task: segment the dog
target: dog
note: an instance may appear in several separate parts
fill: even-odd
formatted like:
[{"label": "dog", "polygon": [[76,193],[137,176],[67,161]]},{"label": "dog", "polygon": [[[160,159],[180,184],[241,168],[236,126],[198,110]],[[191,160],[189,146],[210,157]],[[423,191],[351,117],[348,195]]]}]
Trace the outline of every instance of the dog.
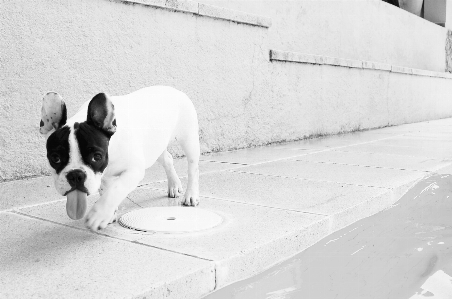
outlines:
[{"label": "dog", "polygon": [[78,220],[85,216],[87,208],[87,196],[99,191],[100,197],[90,210],[85,219],[85,226],[94,231],[103,229],[116,220],[116,212],[119,205],[138,185],[144,176],[145,170],[157,161],[162,165],[167,175],[168,187],[168,196],[174,198],[183,193],[183,187],[173,165],[173,158],[167,150],[169,142],[175,139],[179,142],[187,158],[188,164],[188,179],[187,188],[180,203],[187,206],[197,206],[199,202],[199,162],[200,152],[197,114],[193,104],[187,95],[171,87],[163,86],[154,86],[141,89],[128,95],[111,97],[104,93],[99,93],[89,101],[85,102],[74,116],[68,119],[66,105],[61,96],[53,91],[44,96],[41,110],[40,133],[44,135],[46,140],[47,159],[52,173],[56,190],[62,195],[67,197],[66,212],[71,219]]}]

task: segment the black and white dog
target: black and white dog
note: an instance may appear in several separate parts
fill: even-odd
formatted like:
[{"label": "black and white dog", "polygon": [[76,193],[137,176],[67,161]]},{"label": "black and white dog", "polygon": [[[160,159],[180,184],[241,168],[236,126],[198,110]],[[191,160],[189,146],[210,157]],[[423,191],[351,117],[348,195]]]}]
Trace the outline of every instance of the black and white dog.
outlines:
[{"label": "black and white dog", "polygon": [[156,160],[164,167],[168,180],[168,197],[177,197],[183,192],[181,182],[174,169],[172,156],[167,150],[168,143],[176,137],[187,157],[188,163],[188,184],[182,201],[183,205],[196,206],[199,202],[199,174],[198,165],[200,152],[197,115],[193,104],[185,94],[171,87],[157,86],[141,89],[128,95],[111,97],[103,93],[99,93],[90,101],[86,102],[72,118],[67,119],[66,105],[59,94],[50,91],[43,97],[42,118],[40,125],[40,131],[46,138],[47,157],[49,162],[57,191],[68,198],[66,206],[68,216],[74,220],[84,217],[87,206],[87,195],[99,192],[101,196],[91,209],[86,218],[86,226],[93,230],[102,229],[115,220],[117,207],[144,177],[145,169],[152,166]]}]

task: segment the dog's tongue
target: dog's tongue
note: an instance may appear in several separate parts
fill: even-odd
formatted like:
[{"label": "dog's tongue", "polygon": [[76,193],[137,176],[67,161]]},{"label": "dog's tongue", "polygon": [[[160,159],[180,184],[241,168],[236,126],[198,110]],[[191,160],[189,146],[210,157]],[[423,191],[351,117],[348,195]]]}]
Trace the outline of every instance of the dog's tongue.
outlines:
[{"label": "dog's tongue", "polygon": [[72,219],[75,220],[81,219],[85,214],[87,206],[87,194],[84,192],[78,190],[74,190],[67,194],[67,200],[66,207],[68,216]]}]

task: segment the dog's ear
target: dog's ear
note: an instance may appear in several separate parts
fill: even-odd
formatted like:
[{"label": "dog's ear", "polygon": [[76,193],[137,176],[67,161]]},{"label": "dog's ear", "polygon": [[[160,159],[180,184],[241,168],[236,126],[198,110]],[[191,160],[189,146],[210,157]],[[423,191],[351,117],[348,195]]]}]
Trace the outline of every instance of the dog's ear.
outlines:
[{"label": "dog's ear", "polygon": [[51,131],[59,128],[65,125],[67,120],[67,111],[65,103],[62,98],[58,93],[53,92],[49,92],[44,96],[41,110],[40,133],[42,134],[46,134]]},{"label": "dog's ear", "polygon": [[90,102],[88,107],[87,124],[94,126],[102,131],[110,138],[116,131],[116,120],[115,115],[114,106],[108,96],[104,93],[98,93]]}]

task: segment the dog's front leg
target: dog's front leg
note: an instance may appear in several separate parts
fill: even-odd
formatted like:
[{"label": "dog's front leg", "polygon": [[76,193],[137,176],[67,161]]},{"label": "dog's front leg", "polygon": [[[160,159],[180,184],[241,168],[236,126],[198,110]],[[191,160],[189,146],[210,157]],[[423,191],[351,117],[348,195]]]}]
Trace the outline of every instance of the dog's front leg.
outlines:
[{"label": "dog's front leg", "polygon": [[115,183],[107,184],[100,198],[93,206],[86,218],[86,222],[85,223],[88,228],[95,231],[105,228],[111,221],[119,204],[125,199],[127,195],[135,189],[144,176],[144,169],[128,169],[121,173],[119,177],[113,181]]}]

